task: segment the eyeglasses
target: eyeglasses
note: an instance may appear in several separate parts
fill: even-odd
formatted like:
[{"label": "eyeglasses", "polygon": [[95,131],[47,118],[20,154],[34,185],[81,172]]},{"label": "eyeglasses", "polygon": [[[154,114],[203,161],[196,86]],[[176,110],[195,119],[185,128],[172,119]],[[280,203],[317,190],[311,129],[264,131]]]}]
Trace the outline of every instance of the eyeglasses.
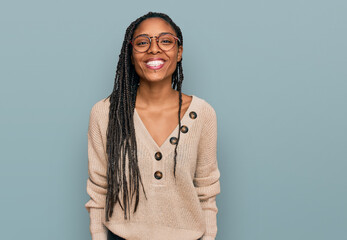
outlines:
[{"label": "eyeglasses", "polygon": [[155,38],[159,48],[163,51],[168,51],[172,49],[176,44],[176,41],[180,42],[179,38],[170,33],[162,33],[158,36],[156,36],[150,37],[146,35],[140,35],[135,38],[131,41],[130,42],[132,45],[134,50],[135,50],[142,53],[148,51],[148,50],[151,46],[152,42],[152,38]]}]

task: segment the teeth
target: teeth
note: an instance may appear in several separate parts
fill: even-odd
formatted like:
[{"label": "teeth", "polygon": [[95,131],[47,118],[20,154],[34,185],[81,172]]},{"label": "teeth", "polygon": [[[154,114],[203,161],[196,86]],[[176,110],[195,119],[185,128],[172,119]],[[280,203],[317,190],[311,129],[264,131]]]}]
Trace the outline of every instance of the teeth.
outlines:
[{"label": "teeth", "polygon": [[148,65],[154,67],[161,65],[165,62],[161,60],[156,60],[154,61],[150,61],[146,63]]}]

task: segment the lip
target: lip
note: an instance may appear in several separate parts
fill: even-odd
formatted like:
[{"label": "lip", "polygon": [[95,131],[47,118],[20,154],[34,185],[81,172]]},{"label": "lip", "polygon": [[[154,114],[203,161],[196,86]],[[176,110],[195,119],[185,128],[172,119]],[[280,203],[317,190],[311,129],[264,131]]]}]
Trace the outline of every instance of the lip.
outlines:
[{"label": "lip", "polygon": [[[147,68],[155,70],[161,69],[165,64],[166,60],[165,60],[162,58],[150,58],[145,61],[146,64],[145,64]],[[148,62],[150,61],[154,61],[156,60],[160,60],[164,62],[163,64],[156,66],[151,66],[147,65],[147,61]]]},{"label": "lip", "polygon": [[165,62],[166,60],[162,58],[150,58],[144,61],[146,62],[146,63],[150,61],[159,60],[161,60]]}]

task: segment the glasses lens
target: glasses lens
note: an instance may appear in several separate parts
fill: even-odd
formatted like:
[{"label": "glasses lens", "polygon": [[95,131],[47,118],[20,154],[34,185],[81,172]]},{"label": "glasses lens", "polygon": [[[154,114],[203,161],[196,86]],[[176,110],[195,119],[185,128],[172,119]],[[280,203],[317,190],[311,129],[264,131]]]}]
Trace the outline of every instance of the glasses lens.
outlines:
[{"label": "glasses lens", "polygon": [[148,49],[150,44],[150,40],[146,37],[142,36],[140,36],[136,38],[135,37],[133,46],[135,49],[136,50],[140,52],[144,52],[148,50],[146,49]]},{"label": "glasses lens", "polygon": [[174,37],[172,35],[168,34],[163,34],[165,35],[161,35],[158,40],[159,47],[164,51],[167,51],[171,49],[175,46],[176,41]]}]

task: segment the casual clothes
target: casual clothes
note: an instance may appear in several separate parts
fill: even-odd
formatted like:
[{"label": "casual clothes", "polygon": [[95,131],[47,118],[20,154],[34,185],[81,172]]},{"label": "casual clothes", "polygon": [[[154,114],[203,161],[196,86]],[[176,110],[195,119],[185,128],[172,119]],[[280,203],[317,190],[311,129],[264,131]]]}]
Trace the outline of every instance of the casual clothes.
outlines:
[{"label": "casual clothes", "polygon": [[108,230],[127,240],[195,240],[201,238],[201,240],[214,240],[217,233],[217,214],[216,197],[220,192],[220,173],[217,162],[217,117],[214,108],[205,100],[192,94],[192,100],[181,121],[181,129],[180,138],[177,148],[176,181],[173,174],[175,141],[171,138],[178,136],[178,124],[162,145],[158,146],[146,128],[135,108],[133,118],[136,136],[138,164],[147,199],[144,196],[141,184],[139,186],[139,204],[137,210],[133,214],[134,202],[129,206],[131,213],[130,219],[125,220],[123,212],[118,202],[114,207],[113,215],[107,223],[105,219],[105,206],[107,190],[107,173],[106,134],[108,123],[110,99],[103,99],[97,102],[92,108],[90,114],[88,133],[88,167],[89,177],[87,181],[87,191],[91,199],[84,205],[90,215],[90,230],[93,240],[107,240]]}]

